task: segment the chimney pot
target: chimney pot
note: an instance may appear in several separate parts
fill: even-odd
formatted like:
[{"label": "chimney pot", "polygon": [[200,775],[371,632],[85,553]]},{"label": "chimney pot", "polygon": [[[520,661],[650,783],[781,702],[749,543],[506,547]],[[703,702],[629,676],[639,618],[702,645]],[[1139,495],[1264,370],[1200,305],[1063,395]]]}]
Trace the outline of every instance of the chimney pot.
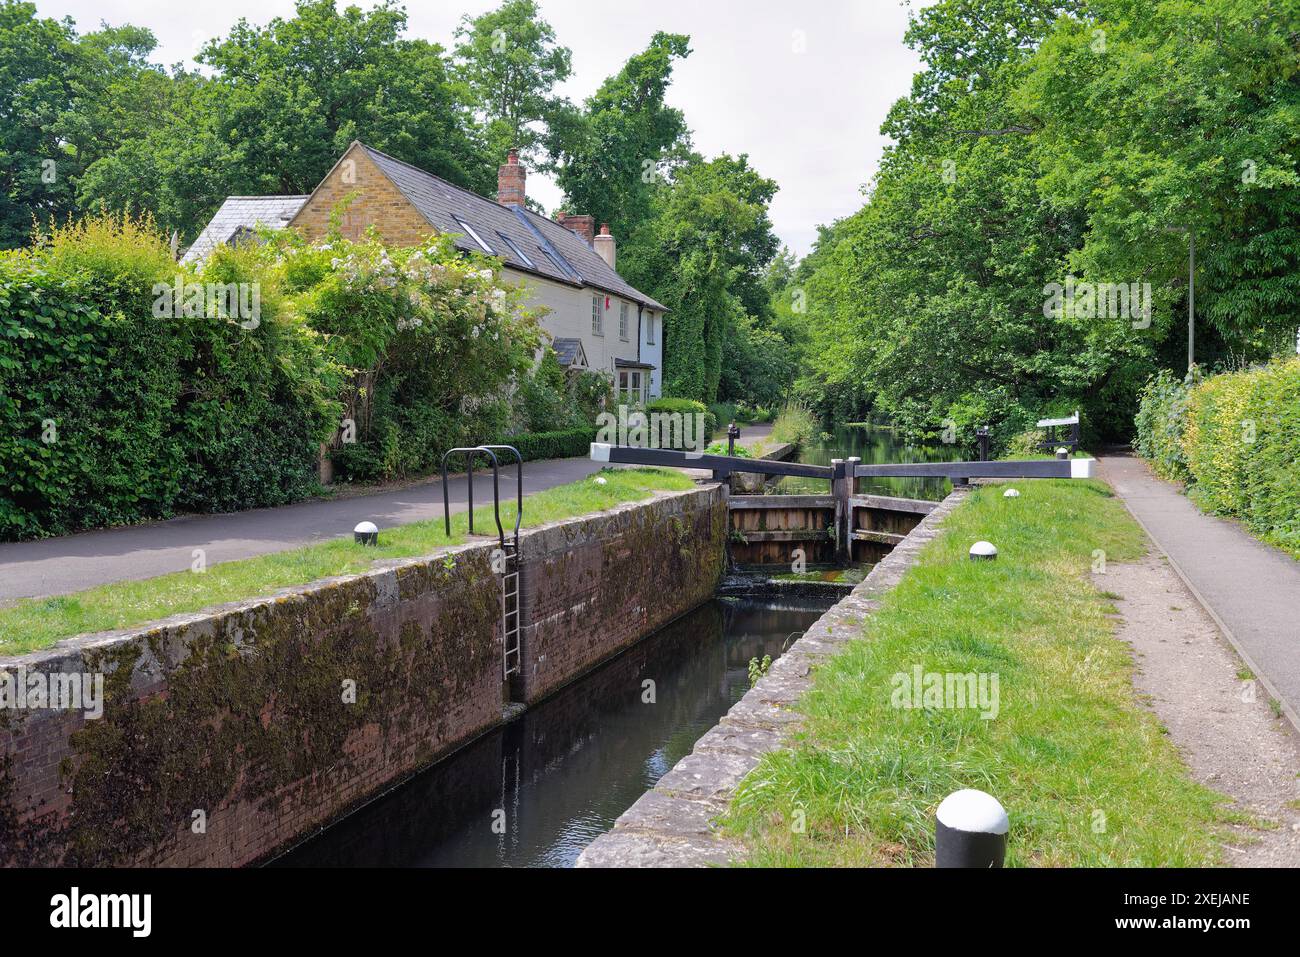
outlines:
[{"label": "chimney pot", "polygon": [[608,224],[602,224],[601,231],[595,238],[593,245],[595,250],[612,270],[616,270],[617,252],[615,239],[611,234]]}]

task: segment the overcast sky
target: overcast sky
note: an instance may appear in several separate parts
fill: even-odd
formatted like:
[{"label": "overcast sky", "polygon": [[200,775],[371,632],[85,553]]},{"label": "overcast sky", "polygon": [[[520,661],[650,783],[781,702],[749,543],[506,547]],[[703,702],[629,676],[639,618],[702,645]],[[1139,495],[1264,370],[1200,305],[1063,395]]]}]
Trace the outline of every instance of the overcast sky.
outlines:
[{"label": "overcast sky", "polygon": [[[907,92],[918,60],[902,43],[908,8],[899,0],[539,0],[561,43],[573,49],[574,76],[561,92],[578,102],[644,46],[656,30],[690,34],[694,53],[675,72],[668,100],[685,112],[697,149],[705,155],[748,153],[754,166],[781,186],[770,212],[779,237],[801,256],[810,249],[818,225],[854,212],[863,203],[862,188],[872,177],[885,143],[878,129],[891,103]],[[35,0],[42,16],[71,16],[84,33],[103,21],[148,26],[159,40],[156,60],[193,66],[190,59],[204,40],[225,34],[241,16],[256,24],[293,13],[293,0],[228,0],[219,4],[170,0]],[[476,15],[498,5],[499,0],[408,0],[409,34],[452,47],[454,29],[462,14]],[[562,197],[554,186],[535,175],[529,182],[529,193],[553,212]]]}]

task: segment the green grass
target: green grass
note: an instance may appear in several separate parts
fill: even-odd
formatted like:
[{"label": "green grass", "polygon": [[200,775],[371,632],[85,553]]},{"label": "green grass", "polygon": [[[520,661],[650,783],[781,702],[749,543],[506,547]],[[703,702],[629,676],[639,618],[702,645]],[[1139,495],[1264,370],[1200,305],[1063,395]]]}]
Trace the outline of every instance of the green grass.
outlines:
[{"label": "green grass", "polygon": [[[381,530],[379,547],[371,548],[356,545],[349,536],[288,551],[212,565],[203,573],[185,571],[140,581],[115,583],[72,594],[45,599],[23,600],[0,610],[0,654],[16,654],[46,647],[61,638],[91,632],[119,629],[231,601],[255,597],[327,577],[364,573],[375,561],[415,557],[467,541],[467,515],[452,516],[452,537],[446,537],[442,518]],[[608,469],[600,472],[604,485],[591,478],[530,495],[525,499],[524,528],[594,512],[648,497],[657,491],[676,491],[691,488],[694,482],[680,473],[651,469]],[[496,530],[490,507],[475,509],[476,531]],[[502,522],[508,531],[514,526],[514,501],[502,506]]]},{"label": "green grass", "polygon": [[[794,748],[768,755],[741,786],[723,823],[751,848],[750,863],[763,866],[931,866],[935,808],[946,795],[964,787],[983,789],[1001,799],[1011,818],[1008,866],[1199,866],[1218,862],[1217,833],[1228,817],[1223,798],[1193,782],[1157,719],[1136,702],[1130,652],[1112,633],[1113,606],[1089,580],[1096,548],[1112,563],[1136,559],[1145,549],[1142,533],[1105,486],[1097,482],[1020,482],[1021,498],[1004,499],[998,486],[979,489],[947,519],[944,533],[927,547],[917,565],[863,624],[864,634],[818,670],[801,707],[808,717],[804,734]],[[910,672],[915,664],[925,671],[999,675],[998,716],[984,721],[977,709],[892,708],[892,675]],[[981,538],[997,544],[1000,558],[992,563],[968,561],[968,547]],[[792,824],[801,809],[807,819],[802,834]]]}]

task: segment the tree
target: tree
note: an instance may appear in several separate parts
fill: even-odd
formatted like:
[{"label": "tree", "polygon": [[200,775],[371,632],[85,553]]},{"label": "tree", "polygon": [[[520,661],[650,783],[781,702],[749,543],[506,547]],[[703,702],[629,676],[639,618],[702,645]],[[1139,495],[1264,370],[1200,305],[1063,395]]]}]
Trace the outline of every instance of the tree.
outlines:
[{"label": "tree", "polygon": [[1182,368],[1188,251],[1186,236],[1170,232],[1171,227],[1189,228],[1197,237],[1198,276],[1196,298],[1202,361],[1228,355],[1255,360],[1291,347],[1300,320],[1300,16],[1297,6],[1258,0],[1206,0],[1200,3],[1105,0],[1060,20],[1036,54],[1019,99],[1039,129],[1034,139],[1046,194],[1055,204],[1085,209],[1088,230],[1071,266],[1089,280],[1151,281],[1157,295],[1157,338],[1172,340],[1164,355],[1171,366]]},{"label": "tree", "polygon": [[354,138],[466,187],[485,194],[494,188],[496,163],[487,153],[463,91],[451,79],[443,48],[422,40],[404,38],[406,14],[388,1],[366,12],[352,6],[338,12],[331,0],[299,0],[294,18],[275,18],[262,28],[241,19],[226,38],[208,42],[197,59],[212,69],[211,78],[178,70],[169,77],[140,63],[144,46],[131,47],[121,35],[109,63],[122,61],[123,51],[134,50],[125,62],[138,69],[131,82],[103,82],[107,102],[141,102],[139,121],[124,123],[126,135],[110,139],[111,150],[96,149],[79,192],[80,204],[120,210],[149,208],[161,225],[192,239],[227,195],[310,193]]},{"label": "tree", "polygon": [[70,211],[75,193],[75,167],[68,149],[57,136],[57,123],[72,103],[72,81],[79,69],[80,56],[70,20],[37,19],[33,3],[3,0],[0,4],[0,249],[22,245],[30,234],[34,218],[41,220]]},{"label": "tree", "polygon": [[556,162],[557,177],[570,209],[593,215],[600,222],[609,223],[617,236],[628,236],[650,215],[653,192],[689,155],[690,137],[683,113],[664,102],[675,61],[690,55],[688,36],[658,32],[646,50],[630,58],[620,72],[606,80],[585,103],[584,110],[555,117],[548,134],[547,149]]},{"label": "tree", "polygon": [[754,171],[745,155],[735,158],[725,154],[707,162],[697,157],[676,172],[670,183],[660,185],[651,196],[651,213],[624,245],[621,262],[625,277],[670,307],[665,319],[665,392],[710,403],[718,398],[727,341],[742,336],[735,353],[754,348],[747,305],[751,301],[766,310],[768,300],[762,286],[763,274],[779,248],[766,211],[777,185]]},{"label": "tree", "polygon": [[500,159],[513,147],[535,165],[542,166],[540,149],[545,133],[537,126],[573,109],[568,101],[553,94],[554,87],[568,79],[572,71],[570,50],[556,42],[554,31],[541,16],[535,0],[507,0],[498,8],[475,18],[465,16],[455,35],[459,41],[454,50],[459,74],[469,87],[474,107],[484,123],[488,155]]}]

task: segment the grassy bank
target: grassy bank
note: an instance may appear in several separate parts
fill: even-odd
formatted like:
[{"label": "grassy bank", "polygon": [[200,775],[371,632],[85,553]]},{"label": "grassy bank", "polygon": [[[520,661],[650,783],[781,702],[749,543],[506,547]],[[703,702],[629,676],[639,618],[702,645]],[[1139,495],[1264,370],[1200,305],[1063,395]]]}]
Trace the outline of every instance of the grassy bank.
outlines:
[{"label": "grassy bank", "polygon": [[[64,596],[45,599],[24,600],[0,610],[0,654],[12,654],[44,648],[61,638],[84,633],[123,628],[231,601],[254,597],[323,578],[364,572],[375,561],[419,556],[466,540],[467,515],[453,516],[451,537],[446,536],[442,518],[381,530],[379,548],[357,546],[350,538],[340,538],[288,551],[213,565],[202,573],[186,571],[140,581],[115,583]],[[692,480],[676,472],[647,469],[619,469],[600,472],[603,484],[590,478],[526,497],[524,528],[595,512],[623,503],[647,498],[657,491],[676,491],[691,488]],[[496,529],[490,507],[476,509],[476,530]],[[516,510],[513,501],[502,506],[502,523],[512,529]]]},{"label": "grassy bank", "polygon": [[[1216,862],[1215,826],[1224,816],[1218,796],[1192,782],[1157,721],[1134,698],[1129,650],[1112,636],[1111,603],[1089,581],[1097,549],[1112,563],[1141,555],[1144,537],[1116,499],[1098,482],[1020,482],[1021,498],[1004,499],[998,487],[980,489],[946,521],[945,531],[864,626],[864,634],[818,671],[802,708],[809,717],[805,736],[794,749],[769,755],[740,788],[727,821],[728,829],[745,837],[754,864],[784,866],[843,865],[929,866],[933,859],[934,809],[946,795],[965,786],[986,790],[1004,802],[1012,822],[1008,859],[1011,866],[1194,866]],[[977,708],[893,708],[895,674],[911,674],[917,664],[925,672],[998,675],[997,715],[986,721]],[[994,564],[968,561],[968,547],[980,539],[994,542],[1001,553]],[[804,833],[797,833],[798,810],[805,815]]]}]

